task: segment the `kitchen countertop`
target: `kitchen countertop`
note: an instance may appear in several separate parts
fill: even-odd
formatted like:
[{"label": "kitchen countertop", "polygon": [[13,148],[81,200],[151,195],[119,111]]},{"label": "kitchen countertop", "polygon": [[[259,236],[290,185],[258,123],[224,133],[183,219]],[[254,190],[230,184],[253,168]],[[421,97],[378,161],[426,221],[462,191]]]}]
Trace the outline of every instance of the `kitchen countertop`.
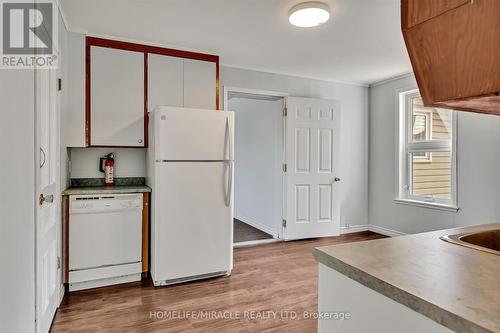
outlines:
[{"label": "kitchen countertop", "polygon": [[62,195],[77,195],[100,194],[117,194],[136,193],[140,193],[151,192],[151,188],[147,186],[143,185],[134,185],[130,186],[124,185],[119,186],[104,186],[82,187],[70,187],[63,191]]},{"label": "kitchen countertop", "polygon": [[500,332],[500,256],[446,242],[438,238],[441,236],[466,232],[474,232],[500,228],[500,223],[444,230],[412,235],[316,248],[313,253],[317,261],[376,291],[457,332]]}]

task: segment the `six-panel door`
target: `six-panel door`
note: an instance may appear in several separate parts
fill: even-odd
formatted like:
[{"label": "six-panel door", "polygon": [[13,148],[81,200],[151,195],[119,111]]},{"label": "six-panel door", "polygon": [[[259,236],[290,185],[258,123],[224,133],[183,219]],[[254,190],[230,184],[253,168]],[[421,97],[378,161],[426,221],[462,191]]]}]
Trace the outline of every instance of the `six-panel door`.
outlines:
[{"label": "six-panel door", "polygon": [[339,178],[337,156],[339,141],[339,125],[340,105],[338,101],[324,100],[306,98],[288,97],[287,101],[286,158],[288,162],[286,176],[287,197],[286,204],[286,226],[284,230],[285,239],[296,239],[339,235],[339,204],[338,195],[340,176]]}]

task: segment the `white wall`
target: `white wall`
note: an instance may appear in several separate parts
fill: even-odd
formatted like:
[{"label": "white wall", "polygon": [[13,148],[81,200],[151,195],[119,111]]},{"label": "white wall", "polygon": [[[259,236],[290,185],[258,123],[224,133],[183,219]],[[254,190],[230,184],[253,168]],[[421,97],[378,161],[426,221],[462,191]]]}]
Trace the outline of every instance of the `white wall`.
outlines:
[{"label": "white wall", "polygon": [[112,152],[115,154],[115,160],[114,177],[146,177],[146,150],[141,148],[70,148],[71,165],[70,178],[104,178],[104,174],[99,171],[99,158],[104,156]]},{"label": "white wall", "polygon": [[393,201],[395,196],[397,131],[396,118],[396,89],[415,89],[417,86],[413,75],[370,88],[370,116],[369,201],[369,210],[370,224],[406,233],[414,233],[460,226],[498,222],[500,218],[500,174],[498,170],[500,163],[500,117],[463,112],[458,112],[457,139],[457,183],[458,205],[460,209],[457,213],[398,204]]},{"label": "white wall", "polygon": [[368,223],[368,87],[349,84],[329,82],[289,76],[221,66],[220,73],[220,87],[229,86],[277,91],[287,93],[293,96],[329,99],[337,99],[341,101],[341,148],[340,177],[342,178],[341,227],[348,225],[364,225]]},{"label": "white wall", "polygon": [[34,332],[35,283],[34,279],[35,209],[35,189],[34,100],[34,73],[30,70],[15,70],[0,70],[0,135],[1,139],[0,152],[1,159],[0,168],[0,182],[2,186],[0,193],[0,266],[2,270],[0,277],[0,332]]},{"label": "white wall", "polygon": [[235,218],[252,225],[274,236],[278,236],[281,230],[282,210],[282,162],[283,140],[283,121],[282,112],[284,103],[283,99],[275,100],[268,100],[245,98],[230,98],[228,110],[235,111],[235,177],[234,196]]}]

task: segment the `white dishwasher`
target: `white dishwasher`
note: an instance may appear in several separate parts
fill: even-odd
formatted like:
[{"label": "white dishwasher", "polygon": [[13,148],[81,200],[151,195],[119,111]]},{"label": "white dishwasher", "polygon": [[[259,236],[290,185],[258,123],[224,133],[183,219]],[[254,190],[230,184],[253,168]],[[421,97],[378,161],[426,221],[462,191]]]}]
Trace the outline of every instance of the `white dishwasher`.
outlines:
[{"label": "white dishwasher", "polygon": [[141,280],[142,266],[142,224],[143,194],[114,194],[112,195],[70,195],[70,204],[69,235],[68,243],[69,247],[69,290],[72,291]]}]

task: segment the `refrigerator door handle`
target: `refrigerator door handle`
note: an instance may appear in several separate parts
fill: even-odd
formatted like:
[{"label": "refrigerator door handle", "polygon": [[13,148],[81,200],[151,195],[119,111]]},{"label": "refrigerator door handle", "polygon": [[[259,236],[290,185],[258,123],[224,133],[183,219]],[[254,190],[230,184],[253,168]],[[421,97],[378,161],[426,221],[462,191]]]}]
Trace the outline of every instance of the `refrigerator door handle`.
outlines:
[{"label": "refrigerator door handle", "polygon": [[226,134],[228,138],[229,146],[228,144],[229,152],[229,159],[224,163],[229,165],[229,170],[228,174],[227,187],[225,190],[225,203],[228,208],[231,204],[232,190],[233,175],[233,171],[232,150],[232,139],[229,122],[229,117],[226,117]]},{"label": "refrigerator door handle", "polygon": [[233,161],[229,161],[229,176],[228,195],[228,199],[226,205],[228,207],[230,207],[231,203],[232,194],[232,190],[233,184],[232,186],[233,180],[233,167],[234,163]]}]

